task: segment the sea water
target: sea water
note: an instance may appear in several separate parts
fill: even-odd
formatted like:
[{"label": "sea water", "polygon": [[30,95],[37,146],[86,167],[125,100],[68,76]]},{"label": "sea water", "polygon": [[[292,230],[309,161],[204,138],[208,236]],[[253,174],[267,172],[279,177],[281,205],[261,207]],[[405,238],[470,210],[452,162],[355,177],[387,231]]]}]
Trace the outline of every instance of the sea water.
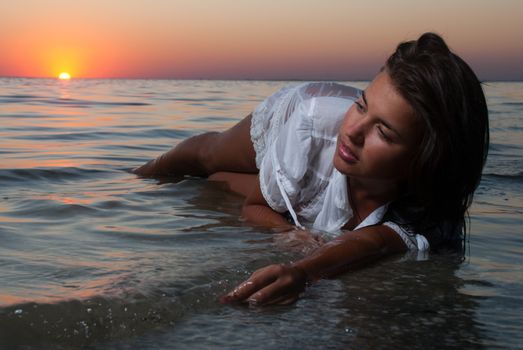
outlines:
[{"label": "sea water", "polygon": [[303,252],[276,243],[270,231],[246,225],[239,217],[243,198],[226,191],[223,185],[198,178],[143,179],[129,171],[165,151],[185,138],[202,132],[224,130],[249,113],[265,97],[285,85],[298,82],[135,80],[71,80],[2,78],[0,88],[0,349],[80,348],[103,349],[238,349],[275,349],[516,348],[523,344],[523,82],[493,82],[484,84],[490,112],[491,144],[488,162],[471,211],[471,233],[465,260],[451,254],[431,255],[422,261],[408,256],[396,256],[373,265],[311,286],[297,303],[288,306],[256,307],[222,305],[216,300],[260,266],[299,259]]}]

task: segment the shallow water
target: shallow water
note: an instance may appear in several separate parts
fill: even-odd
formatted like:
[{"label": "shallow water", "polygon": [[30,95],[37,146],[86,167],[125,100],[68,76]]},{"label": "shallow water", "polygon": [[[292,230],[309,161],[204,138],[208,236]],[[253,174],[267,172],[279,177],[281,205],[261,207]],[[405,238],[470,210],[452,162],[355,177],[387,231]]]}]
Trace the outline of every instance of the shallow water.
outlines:
[{"label": "shallow water", "polygon": [[523,160],[523,83],[490,83],[485,86],[491,115],[491,148],[485,174],[471,210],[471,234],[466,262],[452,255],[432,255],[422,262],[408,256],[391,258],[368,268],[314,284],[295,305],[264,308],[219,305],[217,298],[260,266],[297,259],[301,254],[276,245],[267,231],[247,226],[238,218],[243,199],[225,191],[221,185],[196,178],[151,180],[138,178],[128,171],[157,155],[186,137],[206,130],[223,130],[250,112],[264,97],[287,83],[247,81],[90,80],[0,79],[0,348],[30,348],[153,349],[174,348],[209,349],[352,348],[363,349],[396,348],[518,348],[523,342],[523,277],[522,198]]}]

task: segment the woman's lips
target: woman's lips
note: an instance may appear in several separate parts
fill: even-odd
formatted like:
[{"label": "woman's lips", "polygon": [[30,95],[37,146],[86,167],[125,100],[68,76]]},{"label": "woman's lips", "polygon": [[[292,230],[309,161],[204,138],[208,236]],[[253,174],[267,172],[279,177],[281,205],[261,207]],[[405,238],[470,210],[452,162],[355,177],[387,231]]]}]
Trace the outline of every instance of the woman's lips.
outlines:
[{"label": "woman's lips", "polygon": [[338,153],[340,157],[341,158],[346,162],[351,164],[355,163],[359,160],[358,158],[352,151],[349,147],[341,143],[340,142],[338,149]]}]

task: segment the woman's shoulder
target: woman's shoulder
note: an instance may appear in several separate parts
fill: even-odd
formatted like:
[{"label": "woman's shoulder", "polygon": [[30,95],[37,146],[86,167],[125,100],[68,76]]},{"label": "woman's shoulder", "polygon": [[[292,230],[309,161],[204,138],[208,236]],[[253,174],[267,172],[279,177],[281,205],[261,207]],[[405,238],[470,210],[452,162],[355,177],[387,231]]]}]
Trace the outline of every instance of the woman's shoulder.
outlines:
[{"label": "woman's shoulder", "polygon": [[464,237],[464,230],[463,222],[455,222],[445,219],[440,220],[436,222],[432,220],[420,219],[416,217],[415,209],[409,208],[399,208],[391,205],[384,218],[384,224],[396,230],[405,240],[410,239],[420,250],[420,238],[423,238],[426,248],[430,247],[430,250],[434,251],[445,248],[461,250]]},{"label": "woman's shoulder", "polygon": [[336,97],[353,99],[357,99],[361,95],[361,90],[355,87],[334,82],[319,81],[321,82],[307,82],[296,86],[296,91],[309,97]]},{"label": "woman's shoulder", "polygon": [[263,110],[269,109],[272,107],[284,106],[293,107],[288,110],[292,111],[297,106],[305,102],[325,98],[329,98],[330,102],[328,103],[332,103],[332,99],[337,99],[340,101],[355,101],[361,94],[361,90],[355,87],[334,82],[306,82],[295,85],[291,84],[285,85],[264,100],[258,107],[258,109]]}]

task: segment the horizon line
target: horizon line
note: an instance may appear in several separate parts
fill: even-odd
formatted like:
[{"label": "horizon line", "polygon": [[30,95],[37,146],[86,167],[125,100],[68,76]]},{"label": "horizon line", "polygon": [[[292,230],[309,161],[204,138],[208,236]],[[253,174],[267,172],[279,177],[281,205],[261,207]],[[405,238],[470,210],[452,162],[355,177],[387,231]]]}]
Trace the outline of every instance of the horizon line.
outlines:
[{"label": "horizon line", "polygon": [[[369,82],[374,78],[360,79],[362,78],[354,79],[325,79],[291,78],[293,77],[285,78],[213,78],[197,77],[193,78],[181,77],[175,78],[177,77],[72,77],[68,80],[64,81],[64,82],[76,80],[162,80],[195,81],[257,81],[319,81],[340,81],[363,82]],[[58,78],[59,77],[49,76],[45,77],[43,76],[0,76],[0,79],[42,79],[63,81]],[[506,79],[500,78],[502,79],[488,79],[484,80],[480,79],[480,83],[497,82],[523,82],[523,78]]]}]

